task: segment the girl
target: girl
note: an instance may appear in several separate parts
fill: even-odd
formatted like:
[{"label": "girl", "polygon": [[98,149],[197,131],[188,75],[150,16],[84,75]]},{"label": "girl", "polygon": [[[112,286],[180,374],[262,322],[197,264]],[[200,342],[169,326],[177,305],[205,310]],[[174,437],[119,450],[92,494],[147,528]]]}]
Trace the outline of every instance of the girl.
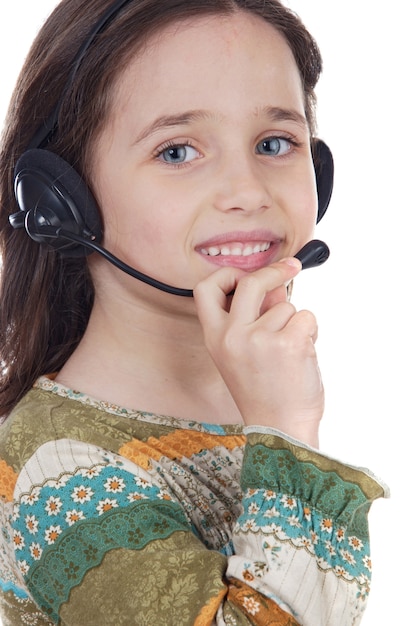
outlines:
[{"label": "girl", "polygon": [[314,226],[327,207],[314,150],[322,148],[315,133],[314,88],[322,67],[318,47],[297,17],[276,0],[87,0],[63,0],[43,27],[30,52],[11,103],[1,150],[1,235],[3,262],[1,303],[1,414],[7,416],[0,431],[1,508],[0,589],[4,624],[127,625],[254,624],[357,625],[365,607],[370,578],[367,514],[371,502],[385,490],[367,471],[344,465],[318,452],[318,429],[325,398],[314,348],[318,329],[313,315],[288,303],[287,287],[303,266],[293,255],[312,237]]}]

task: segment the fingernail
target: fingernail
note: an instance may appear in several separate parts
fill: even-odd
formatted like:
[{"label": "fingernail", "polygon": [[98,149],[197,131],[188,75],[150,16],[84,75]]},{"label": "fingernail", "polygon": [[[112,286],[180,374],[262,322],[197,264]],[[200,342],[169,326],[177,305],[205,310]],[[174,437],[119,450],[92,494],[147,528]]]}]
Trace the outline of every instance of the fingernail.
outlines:
[{"label": "fingernail", "polygon": [[302,265],[298,258],[293,257],[289,257],[287,258],[281,259],[281,263],[282,262],[290,266],[290,267],[294,267],[298,269],[302,269]]}]

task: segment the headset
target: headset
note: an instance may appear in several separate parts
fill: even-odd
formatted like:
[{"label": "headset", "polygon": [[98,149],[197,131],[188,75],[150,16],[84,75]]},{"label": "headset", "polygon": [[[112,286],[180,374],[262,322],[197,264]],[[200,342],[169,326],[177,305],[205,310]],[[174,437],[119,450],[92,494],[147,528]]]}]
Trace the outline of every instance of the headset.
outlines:
[{"label": "headset", "polygon": [[[193,290],[173,287],[148,276],[124,263],[100,245],[104,233],[99,209],[92,193],[77,171],[63,158],[47,149],[48,143],[57,130],[60,111],[66,95],[71,88],[80,64],[97,36],[116,18],[118,13],[133,0],[118,0],[107,9],[88,34],[75,56],[67,82],[53,111],[31,140],[27,149],[18,160],[14,172],[14,188],[19,211],[9,216],[10,225],[16,229],[24,229],[33,240],[55,250],[63,257],[71,258],[84,257],[95,251],[124,272],[158,289],[174,295],[193,297]],[[321,139],[314,139],[312,148],[318,198],[317,223],[321,220],[326,211],[332,195],[334,171],[333,157],[327,145]],[[307,252],[301,251],[296,255],[303,263],[304,268],[322,264],[329,257],[329,250],[323,242],[314,240],[308,244]]]}]

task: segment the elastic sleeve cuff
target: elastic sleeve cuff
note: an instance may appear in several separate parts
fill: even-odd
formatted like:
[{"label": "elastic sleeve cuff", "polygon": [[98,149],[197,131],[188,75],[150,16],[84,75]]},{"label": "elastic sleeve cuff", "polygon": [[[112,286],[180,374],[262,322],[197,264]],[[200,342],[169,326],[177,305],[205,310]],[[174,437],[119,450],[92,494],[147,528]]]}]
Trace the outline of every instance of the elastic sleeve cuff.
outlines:
[{"label": "elastic sleeve cuff", "polygon": [[389,497],[388,488],[367,469],[346,465],[274,429],[255,426],[245,427],[247,441],[241,479],[243,490],[252,489],[267,489],[298,498],[346,526],[362,526],[372,501],[380,497]]}]

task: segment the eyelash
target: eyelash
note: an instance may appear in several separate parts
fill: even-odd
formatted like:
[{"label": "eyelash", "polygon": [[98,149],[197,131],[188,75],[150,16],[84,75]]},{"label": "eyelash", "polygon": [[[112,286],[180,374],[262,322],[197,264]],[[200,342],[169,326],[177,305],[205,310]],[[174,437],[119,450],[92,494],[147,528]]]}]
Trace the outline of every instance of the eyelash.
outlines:
[{"label": "eyelash", "polygon": [[154,154],[155,159],[160,159],[163,164],[170,166],[168,167],[180,168],[191,165],[192,161],[187,161],[180,163],[169,163],[166,161],[162,161],[160,158],[165,151],[174,148],[188,147],[193,149],[198,152],[197,148],[193,144],[190,140],[182,141],[176,141],[172,140],[165,143],[158,147]]},{"label": "eyelash", "polygon": [[284,141],[290,145],[290,149],[287,153],[275,155],[270,155],[280,159],[287,157],[293,152],[293,150],[298,148],[302,146],[302,143],[295,140],[293,136],[283,135],[276,135],[270,134],[272,135],[267,135],[258,141],[256,145],[256,149],[260,144],[270,140],[278,140],[279,142]]},{"label": "eyelash", "polygon": [[[177,168],[182,168],[191,165],[195,159],[178,163],[171,163],[162,160],[160,158],[165,151],[173,148],[190,147],[197,151],[197,148],[193,145],[192,141],[188,140],[182,142],[173,140],[170,140],[158,147],[154,154],[154,158],[159,160],[170,167]],[[293,149],[299,148],[302,144],[302,143],[295,140],[292,136],[278,135],[267,135],[262,139],[261,139],[256,143],[256,147],[263,142],[272,139],[283,140],[290,144],[291,148],[287,154],[280,155],[275,155],[275,158],[285,158],[288,154],[292,153]]]}]

